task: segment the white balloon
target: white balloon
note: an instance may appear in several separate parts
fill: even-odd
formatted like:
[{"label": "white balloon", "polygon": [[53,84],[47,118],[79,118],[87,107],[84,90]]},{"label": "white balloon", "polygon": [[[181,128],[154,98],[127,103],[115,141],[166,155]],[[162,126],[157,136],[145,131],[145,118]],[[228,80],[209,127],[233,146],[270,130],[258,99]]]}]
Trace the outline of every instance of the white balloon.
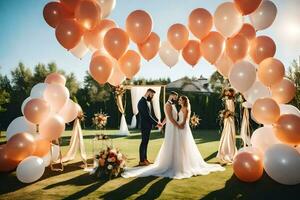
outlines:
[{"label": "white balloon", "polygon": [[268,0],[264,0],[260,5],[256,11],[252,13],[249,17],[250,17],[251,24],[253,25],[256,30],[262,30],[267,28],[271,26],[273,23],[275,19],[277,14],[277,10],[276,6],[273,2]]},{"label": "white balloon", "polygon": [[8,127],[6,131],[6,139],[8,140],[13,136],[18,133],[22,132],[31,133],[29,134],[34,134],[36,131],[36,125],[26,120],[27,119],[23,116],[19,117],[18,117],[11,122]]},{"label": "white balloon", "polygon": [[80,59],[81,59],[87,54],[89,50],[85,43],[83,39],[83,36],[80,41],[75,47],[70,50],[71,53],[76,57]]},{"label": "white balloon", "polygon": [[288,114],[292,114],[296,115],[300,117],[300,113],[299,109],[292,105],[285,104],[281,104],[279,105],[280,109],[280,115]]},{"label": "white balloon", "polygon": [[159,50],[159,55],[161,59],[167,66],[172,67],[176,65],[178,63],[179,59],[179,51],[176,50],[168,41],[164,41],[161,46]]},{"label": "white balloon", "polygon": [[40,158],[36,156],[30,156],[26,158],[18,165],[16,172],[16,173],[18,180],[24,183],[31,183],[36,181],[41,178],[44,173],[45,169],[45,167],[43,163],[43,159]]},{"label": "white balloon", "polygon": [[270,90],[259,81],[256,81],[251,87],[250,89],[246,91],[244,96],[247,101],[252,104],[254,104],[254,103],[257,99],[267,97],[271,97],[271,93]]},{"label": "white balloon", "polygon": [[58,160],[60,156],[60,147],[57,145],[51,145],[51,153],[50,151],[51,155],[51,161],[54,162]]},{"label": "white balloon", "polygon": [[299,184],[300,182],[300,175],[299,171],[300,167],[300,158],[299,154],[296,149],[285,144],[275,144],[270,147],[265,153],[264,160],[264,168],[267,174],[273,179],[278,182],[282,184],[291,185]]},{"label": "white balloon", "polygon": [[50,165],[51,161],[51,152],[49,151],[43,158],[42,156],[44,166],[47,167]]},{"label": "white balloon", "polygon": [[32,98],[31,97],[27,97],[23,102],[21,106],[21,111],[24,116],[24,110],[25,106]]},{"label": "white balloon", "polygon": [[101,10],[102,18],[105,18],[109,16],[110,14],[114,9],[116,5],[116,0],[98,0],[99,4],[100,4]]},{"label": "white balloon", "polygon": [[39,83],[35,85],[31,90],[30,97],[33,98],[43,98],[44,92],[48,84],[46,83]]},{"label": "white balloon", "polygon": [[65,123],[68,123],[76,119],[78,115],[78,108],[76,103],[74,103],[70,98],[67,102],[59,112],[58,115],[62,117],[63,118]]}]

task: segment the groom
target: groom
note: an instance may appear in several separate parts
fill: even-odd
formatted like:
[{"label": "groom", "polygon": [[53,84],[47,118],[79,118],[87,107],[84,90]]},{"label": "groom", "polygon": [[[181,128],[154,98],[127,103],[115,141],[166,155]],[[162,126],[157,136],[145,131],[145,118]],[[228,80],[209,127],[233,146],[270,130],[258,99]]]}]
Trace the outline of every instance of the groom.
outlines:
[{"label": "groom", "polygon": [[153,126],[153,125],[157,127],[162,127],[161,123],[155,120],[151,113],[151,109],[149,105],[148,107],[148,101],[151,106],[150,102],[152,101],[154,94],[155,96],[155,92],[153,89],[149,88],[146,93],[140,100],[138,103],[138,109],[140,117],[141,125],[141,130],[142,140],[140,145],[139,150],[140,159],[139,166],[146,166],[150,164],[151,164],[147,159],[147,149],[151,130]]}]

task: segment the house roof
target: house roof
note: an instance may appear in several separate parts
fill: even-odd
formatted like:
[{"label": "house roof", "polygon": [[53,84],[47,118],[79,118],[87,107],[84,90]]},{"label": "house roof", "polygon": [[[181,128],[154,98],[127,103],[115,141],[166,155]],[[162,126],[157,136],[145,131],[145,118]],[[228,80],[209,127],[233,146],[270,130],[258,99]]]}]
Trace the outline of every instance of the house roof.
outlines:
[{"label": "house roof", "polygon": [[184,77],[180,79],[176,80],[172,82],[167,85],[167,89],[175,89],[187,92],[198,92],[211,93],[212,91],[210,87],[209,82],[207,78],[204,78],[201,74],[200,78],[196,79],[196,78],[191,79],[187,77]]}]

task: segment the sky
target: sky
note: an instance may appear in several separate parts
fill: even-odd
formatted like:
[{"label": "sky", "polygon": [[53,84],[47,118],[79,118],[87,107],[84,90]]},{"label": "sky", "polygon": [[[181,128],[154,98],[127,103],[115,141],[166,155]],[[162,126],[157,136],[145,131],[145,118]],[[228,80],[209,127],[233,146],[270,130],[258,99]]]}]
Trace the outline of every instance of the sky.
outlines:
[{"label": "sky", "polygon": [[[56,41],[55,34],[55,30],[46,24],[43,17],[43,8],[50,0],[10,0],[8,1],[0,0],[0,25],[1,29],[0,36],[0,73],[10,76],[10,71],[16,67],[19,62],[23,62],[27,67],[33,68],[36,64],[53,62],[57,63],[58,67],[68,72],[73,72],[81,83],[89,65],[91,54],[88,54],[81,60],[75,57],[65,49]],[[201,7],[207,9],[213,14],[218,5],[226,1],[222,0],[153,0],[117,0],[116,7],[109,18],[113,19],[121,28],[125,28],[125,21],[127,16],[133,11],[137,9],[142,9],[151,14],[154,26],[153,31],[159,34],[161,41],[166,40],[166,34],[168,29],[172,24],[177,23],[187,24],[188,15],[193,9]],[[267,35],[273,38],[277,46],[277,49],[275,57],[281,60],[287,68],[293,59],[297,59],[300,55],[300,0],[272,0],[276,5],[278,10],[277,17],[273,25],[266,30],[257,32],[258,35]],[[181,58],[178,64],[171,69],[166,66],[157,55],[154,59],[149,62],[143,60],[141,69],[136,78],[165,78],[170,77],[172,81],[178,79],[184,76],[197,77],[201,75],[209,77],[216,69],[202,58],[198,64],[193,68],[191,67]],[[131,45],[130,48],[136,49],[135,45]],[[246,16],[244,22],[250,21]]]}]

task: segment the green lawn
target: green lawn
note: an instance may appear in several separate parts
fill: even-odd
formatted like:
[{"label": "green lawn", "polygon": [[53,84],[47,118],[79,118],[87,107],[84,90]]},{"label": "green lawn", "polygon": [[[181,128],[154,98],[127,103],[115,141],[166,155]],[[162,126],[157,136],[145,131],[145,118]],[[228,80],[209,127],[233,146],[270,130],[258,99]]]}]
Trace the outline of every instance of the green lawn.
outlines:
[{"label": "green lawn", "polygon": [[[0,173],[0,199],[81,199],[153,199],[232,199],[284,199],[299,199],[300,185],[292,186],[285,186],[277,183],[272,180],[265,174],[261,180],[251,184],[239,181],[233,174],[231,166],[227,166],[225,172],[219,172],[204,176],[199,176],[188,179],[178,180],[174,180],[166,178],[152,177],[123,179],[125,178],[119,178],[106,182],[97,179],[85,172],[80,167],[81,163],[79,157],[73,162],[66,164],[64,172],[54,172],[49,169],[46,170],[42,178],[38,181],[32,184],[23,184],[18,181],[14,173],[8,174]],[[195,140],[205,160],[211,163],[217,162],[215,157],[217,153],[218,141],[220,136],[217,131],[209,130],[203,130],[199,131],[194,131]],[[120,137],[114,136],[115,131],[105,131],[113,138],[113,144],[129,157],[127,163],[130,167],[136,165],[138,161],[138,148],[140,141],[140,135],[138,131],[135,132],[128,137]],[[163,134],[154,131],[151,136],[151,140],[149,144],[149,158],[153,161],[158,151],[163,139]],[[89,157],[92,155],[92,139],[96,131],[84,130],[84,139]],[[62,138],[63,152],[66,152],[70,138],[70,131],[66,131]],[[2,135],[0,142],[4,143],[5,139]]]}]

